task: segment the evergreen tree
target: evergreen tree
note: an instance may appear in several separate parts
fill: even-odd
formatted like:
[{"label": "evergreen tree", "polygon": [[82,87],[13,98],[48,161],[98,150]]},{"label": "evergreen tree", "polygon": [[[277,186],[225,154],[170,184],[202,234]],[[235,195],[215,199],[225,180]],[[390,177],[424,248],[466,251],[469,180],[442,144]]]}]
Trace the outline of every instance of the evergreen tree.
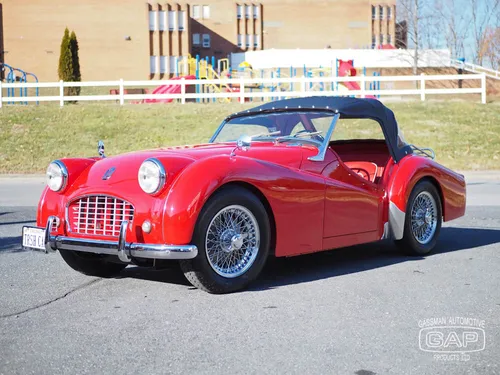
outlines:
[{"label": "evergreen tree", "polygon": [[[81,81],[81,78],[78,49],[79,50],[77,38],[73,30],[70,36],[68,28],[66,28],[61,42],[59,62],[58,73],[59,79],[68,82]],[[79,95],[81,87],[66,87],[64,90],[64,96],[72,96]]]},{"label": "evergreen tree", "polygon": [[61,43],[60,52],[58,71],[58,75],[60,80],[66,81],[70,81],[73,74],[73,63],[71,53],[69,31],[67,27],[64,32],[64,35]]},{"label": "evergreen tree", "polygon": [[[73,72],[72,81],[76,81],[81,82],[81,76],[79,58],[79,48],[77,39],[76,35],[74,31],[72,31],[69,40],[70,48],[72,59]],[[75,87],[75,93],[72,95],[79,95],[81,87]]]}]

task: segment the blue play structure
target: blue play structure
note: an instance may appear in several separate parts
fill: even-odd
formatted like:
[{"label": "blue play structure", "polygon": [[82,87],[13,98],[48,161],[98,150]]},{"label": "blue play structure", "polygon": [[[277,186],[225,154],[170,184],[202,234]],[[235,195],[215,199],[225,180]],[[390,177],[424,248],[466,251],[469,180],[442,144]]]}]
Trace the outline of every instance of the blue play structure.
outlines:
[{"label": "blue play structure", "polygon": [[[18,68],[16,68],[4,63],[0,63],[0,68],[4,73],[5,82],[8,83],[24,83],[28,82],[28,78],[31,77],[34,81],[38,83],[38,79],[36,75]],[[20,87],[18,90],[19,95],[16,95],[16,88],[7,88],[7,97],[28,97],[28,89],[25,87]],[[15,102],[11,101],[7,101],[7,104],[11,104],[20,103],[26,105],[29,103],[27,101]],[[39,97],[39,89],[37,86],[36,91],[36,96]],[[39,104],[38,100],[35,104]]]}]

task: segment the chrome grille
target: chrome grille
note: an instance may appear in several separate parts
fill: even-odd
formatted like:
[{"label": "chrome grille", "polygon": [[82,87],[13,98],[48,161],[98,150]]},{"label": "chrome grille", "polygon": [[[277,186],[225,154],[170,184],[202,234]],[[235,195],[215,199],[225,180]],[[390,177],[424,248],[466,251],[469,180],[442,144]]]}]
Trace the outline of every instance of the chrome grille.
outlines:
[{"label": "chrome grille", "polygon": [[96,235],[118,237],[122,221],[127,220],[132,223],[134,215],[134,207],[128,202],[114,197],[102,195],[92,195],[79,198],[71,202],[68,207],[68,220],[70,231],[74,233],[92,235]]}]

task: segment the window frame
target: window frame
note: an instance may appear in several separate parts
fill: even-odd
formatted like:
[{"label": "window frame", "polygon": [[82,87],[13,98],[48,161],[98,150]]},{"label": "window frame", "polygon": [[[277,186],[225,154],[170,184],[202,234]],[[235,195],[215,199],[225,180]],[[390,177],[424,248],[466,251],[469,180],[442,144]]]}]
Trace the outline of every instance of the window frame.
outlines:
[{"label": "window frame", "polygon": [[177,30],[180,31],[185,31],[186,29],[185,25],[186,23],[186,11],[182,10],[181,10],[177,12],[179,14],[177,15],[178,21]]},{"label": "window frame", "polygon": [[[201,34],[199,33],[193,33],[192,36],[192,45],[195,46],[201,46]],[[197,41],[196,43],[195,38],[197,35]]]},{"label": "window frame", "polygon": [[[202,9],[201,16],[202,14],[202,19],[210,19],[211,12],[210,7],[210,5],[202,5]],[[207,9],[207,13],[206,11]]]},{"label": "window frame", "polygon": [[257,5],[253,5],[253,19],[259,19],[260,13],[260,6],[258,3]]},{"label": "window frame", "polygon": [[[203,33],[201,37],[202,39],[202,47],[205,48],[211,48],[211,35],[208,33]],[[204,38],[207,38],[208,42],[206,45],[206,39]]]},{"label": "window frame", "polygon": [[201,17],[201,10],[200,5],[196,4],[197,5],[192,5],[192,18],[195,19],[200,19]]},{"label": "window frame", "polygon": [[177,30],[177,26],[178,20],[177,11],[168,11],[168,16],[167,14],[168,20],[168,29],[169,31],[173,31]]},{"label": "window frame", "polygon": [[159,26],[158,23],[157,11],[155,10],[150,10],[148,14],[149,31],[157,31]]}]

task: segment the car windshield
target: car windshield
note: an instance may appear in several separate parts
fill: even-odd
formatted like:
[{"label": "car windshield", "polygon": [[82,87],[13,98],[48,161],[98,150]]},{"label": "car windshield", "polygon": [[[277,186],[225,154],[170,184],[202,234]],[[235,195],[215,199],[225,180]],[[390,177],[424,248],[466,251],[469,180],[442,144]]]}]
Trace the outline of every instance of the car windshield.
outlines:
[{"label": "car windshield", "polygon": [[212,138],[210,142],[218,143],[235,141],[242,136],[250,136],[253,141],[265,141],[270,139],[280,141],[297,140],[310,141],[320,143],[323,141],[325,135],[332,124],[335,114],[328,111],[292,111],[274,112],[268,113],[251,114],[231,118],[223,123],[221,125]]}]

